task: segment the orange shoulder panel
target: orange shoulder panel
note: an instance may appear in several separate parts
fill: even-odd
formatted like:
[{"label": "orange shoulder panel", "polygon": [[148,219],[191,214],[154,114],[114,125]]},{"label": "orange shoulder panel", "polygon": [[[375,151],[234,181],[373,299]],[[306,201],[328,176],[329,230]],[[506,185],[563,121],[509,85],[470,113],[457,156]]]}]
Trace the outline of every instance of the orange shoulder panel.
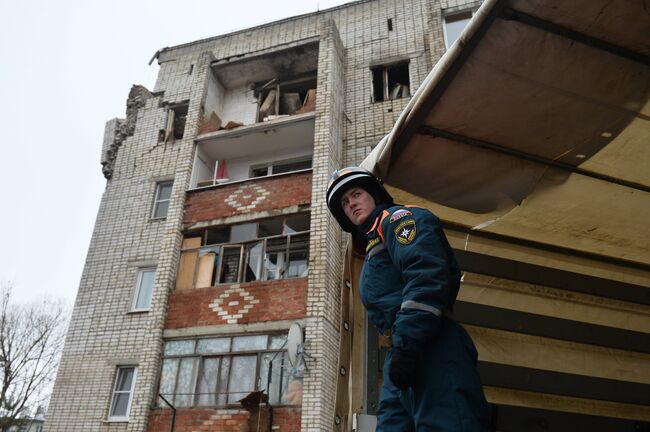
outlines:
[{"label": "orange shoulder panel", "polygon": [[383,221],[390,213],[386,210],[384,210],[382,214],[380,220],[379,218],[379,223],[377,228],[378,234],[382,241],[383,243],[384,241],[384,236],[382,230],[382,225]]}]

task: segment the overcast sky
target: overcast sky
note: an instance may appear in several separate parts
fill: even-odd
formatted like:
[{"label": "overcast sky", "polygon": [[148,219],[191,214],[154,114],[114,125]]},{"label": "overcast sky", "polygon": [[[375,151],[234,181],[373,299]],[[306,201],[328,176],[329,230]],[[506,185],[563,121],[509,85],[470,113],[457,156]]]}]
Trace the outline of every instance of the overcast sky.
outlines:
[{"label": "overcast sky", "polygon": [[0,109],[0,282],[13,281],[16,300],[27,301],[48,295],[71,305],[75,298],[105,181],[99,161],[105,122],[115,117],[125,118],[125,103],[132,84],[142,84],[152,91],[158,70],[156,61],[149,67],[148,62],[158,49],[327,8],[349,2],[332,0],[271,1],[127,0],[98,1],[78,0],[41,1],[29,0],[11,1],[0,1],[0,87],[3,102]]}]

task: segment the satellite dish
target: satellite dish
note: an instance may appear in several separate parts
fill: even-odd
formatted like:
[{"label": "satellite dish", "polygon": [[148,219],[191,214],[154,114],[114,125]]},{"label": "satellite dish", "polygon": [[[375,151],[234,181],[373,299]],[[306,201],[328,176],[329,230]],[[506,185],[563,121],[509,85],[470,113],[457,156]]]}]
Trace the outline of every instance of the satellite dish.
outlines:
[{"label": "satellite dish", "polygon": [[288,334],[287,341],[287,350],[290,364],[293,368],[297,368],[302,361],[303,357],[303,332],[301,326],[295,321],[290,327]]}]

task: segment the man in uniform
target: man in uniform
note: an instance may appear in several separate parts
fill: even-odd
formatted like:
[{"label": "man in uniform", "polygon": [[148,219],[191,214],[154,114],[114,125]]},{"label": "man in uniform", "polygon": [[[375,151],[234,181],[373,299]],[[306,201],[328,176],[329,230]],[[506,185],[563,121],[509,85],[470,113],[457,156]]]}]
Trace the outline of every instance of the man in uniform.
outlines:
[{"label": "man in uniform", "polygon": [[366,241],[366,255],[360,279],[360,296],[370,320],[382,334],[391,330],[392,344],[383,365],[383,382],[377,416],[377,432],[404,432],[449,431],[478,432],[487,430],[489,409],[476,368],[477,352],[471,339],[464,329],[449,317],[459,289],[461,275],[453,253],[436,216],[426,209],[395,204],[380,180],[368,171],[352,166],[334,172],[327,191],[327,206],[344,230]]}]

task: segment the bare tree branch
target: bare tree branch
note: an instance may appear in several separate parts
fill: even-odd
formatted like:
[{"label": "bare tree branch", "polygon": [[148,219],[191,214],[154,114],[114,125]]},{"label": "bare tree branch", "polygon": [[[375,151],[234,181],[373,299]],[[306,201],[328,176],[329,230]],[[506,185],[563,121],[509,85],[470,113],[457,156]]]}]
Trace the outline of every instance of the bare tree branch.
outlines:
[{"label": "bare tree branch", "polygon": [[67,321],[67,315],[61,303],[46,299],[30,304],[16,304],[12,302],[13,283],[0,283],[0,375],[2,379],[0,390],[0,431],[6,431],[12,426],[20,424],[20,419],[33,413],[47,401],[49,389],[54,379],[63,346]]}]

